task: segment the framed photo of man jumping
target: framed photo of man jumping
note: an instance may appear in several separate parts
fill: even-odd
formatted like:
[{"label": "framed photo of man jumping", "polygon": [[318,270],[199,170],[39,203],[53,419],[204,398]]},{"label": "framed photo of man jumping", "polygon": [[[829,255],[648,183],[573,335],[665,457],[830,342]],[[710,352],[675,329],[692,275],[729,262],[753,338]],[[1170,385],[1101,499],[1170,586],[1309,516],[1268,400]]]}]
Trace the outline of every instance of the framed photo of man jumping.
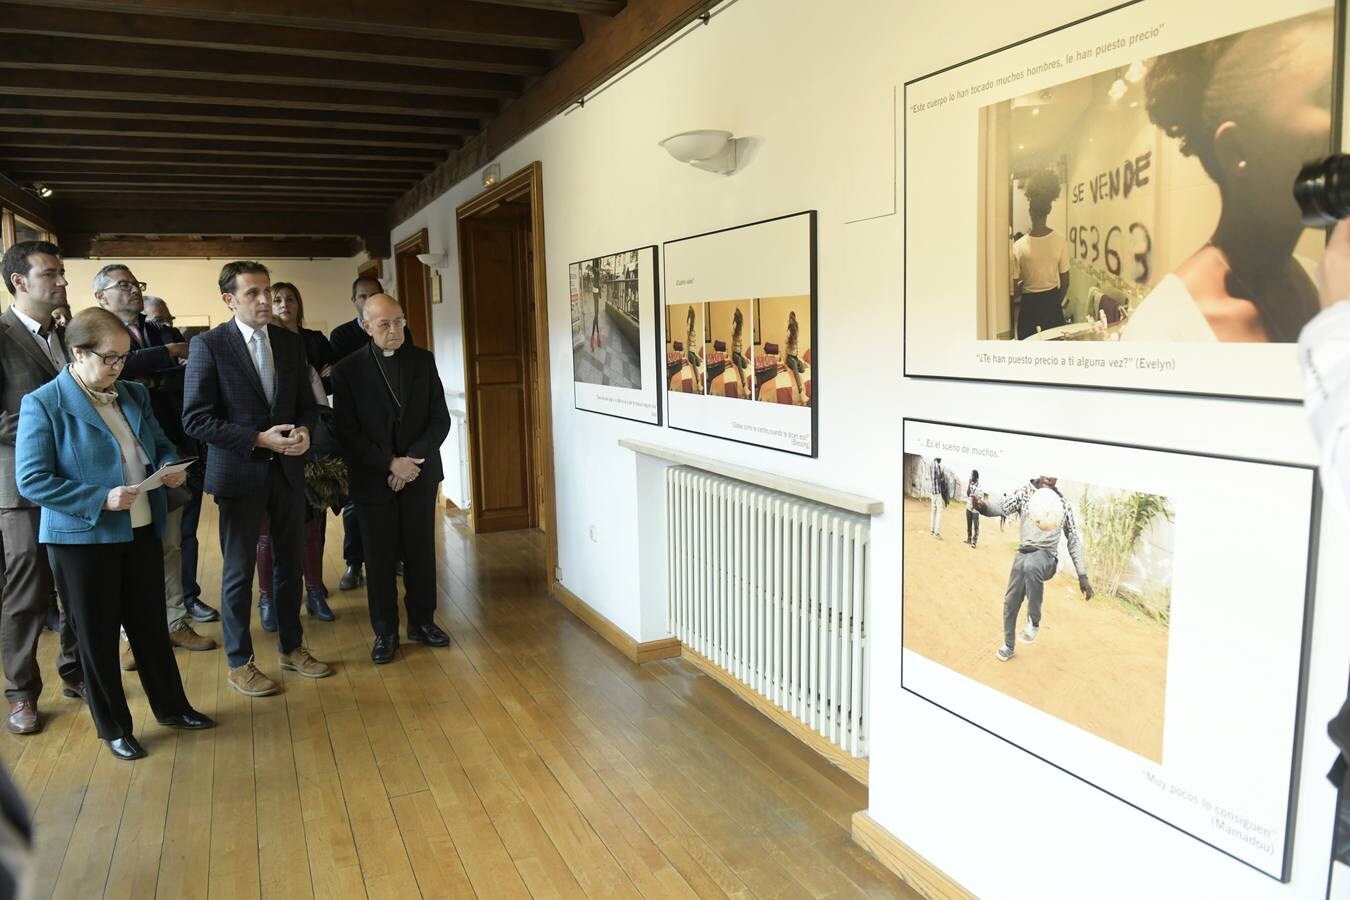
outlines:
[{"label": "framed photo of man jumping", "polygon": [[[1292,840],[1291,791],[1301,717],[1306,636],[1311,614],[1314,546],[1320,498],[1315,469],[1299,465],[1214,456],[908,419],[903,421],[902,688],[1275,879],[1284,879]],[[1260,653],[1248,650],[1259,621]]]}]

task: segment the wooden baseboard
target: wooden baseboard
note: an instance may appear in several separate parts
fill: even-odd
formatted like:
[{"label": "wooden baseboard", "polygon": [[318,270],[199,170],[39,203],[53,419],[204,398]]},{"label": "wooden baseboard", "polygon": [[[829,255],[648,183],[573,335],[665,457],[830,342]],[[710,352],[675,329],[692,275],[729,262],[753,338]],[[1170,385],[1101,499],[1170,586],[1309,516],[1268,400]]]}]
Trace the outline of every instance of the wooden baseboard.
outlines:
[{"label": "wooden baseboard", "polygon": [[865,809],[854,813],[852,820],[851,839],[927,900],[977,900],[973,895],[873,820]]},{"label": "wooden baseboard", "polygon": [[639,664],[679,656],[681,651],[679,638],[668,638],[644,642],[637,641],[570,591],[555,581],[551,587],[551,596],[633,662]]},{"label": "wooden baseboard", "polygon": [[686,646],[682,650],[682,656],[786,731],[814,750],[828,762],[863,785],[868,785],[869,765],[867,760],[854,757],[817,733],[780,708],[767,698],[747,686],[710,660]]}]

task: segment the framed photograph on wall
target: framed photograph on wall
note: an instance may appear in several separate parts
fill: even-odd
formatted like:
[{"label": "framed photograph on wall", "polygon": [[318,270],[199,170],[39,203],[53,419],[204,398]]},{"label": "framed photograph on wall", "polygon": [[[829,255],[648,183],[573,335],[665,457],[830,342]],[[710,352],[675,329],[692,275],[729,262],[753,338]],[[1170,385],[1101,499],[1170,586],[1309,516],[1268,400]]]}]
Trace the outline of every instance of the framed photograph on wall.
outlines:
[{"label": "framed photograph on wall", "polygon": [[904,89],[905,239],[905,375],[1171,392],[1291,401],[1303,395],[1295,345],[1299,331],[1321,308],[1313,272],[1323,253],[1325,231],[1303,226],[1291,187],[1301,166],[1341,146],[1339,8],[1332,0],[1234,0],[1219,17],[1201,5],[1155,0],[1138,0],[912,81]]},{"label": "framed photograph on wall", "polygon": [[902,688],[1277,880],[1286,878],[1293,841],[1292,789],[1297,777],[1320,497],[1315,468],[905,419],[903,423]]},{"label": "framed photograph on wall", "polygon": [[666,273],[664,341],[667,420],[670,427],[807,456],[816,456],[818,385],[816,266],[816,213],[809,211],[666,242],[664,246]]},{"label": "framed photograph on wall", "polygon": [[660,337],[658,323],[659,295],[656,246],[649,246],[579,261],[569,265],[569,288],[575,408],[657,425],[662,422],[656,371]]}]

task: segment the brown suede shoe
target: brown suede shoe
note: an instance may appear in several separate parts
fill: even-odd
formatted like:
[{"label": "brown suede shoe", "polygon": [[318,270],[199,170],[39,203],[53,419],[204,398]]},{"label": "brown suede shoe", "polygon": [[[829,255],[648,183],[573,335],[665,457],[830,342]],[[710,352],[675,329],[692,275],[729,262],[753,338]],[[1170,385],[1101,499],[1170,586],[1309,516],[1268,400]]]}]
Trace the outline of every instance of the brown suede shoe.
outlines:
[{"label": "brown suede shoe", "polygon": [[18,701],[11,704],[11,711],[7,721],[8,730],[16,734],[32,734],[41,731],[41,725],[36,704],[32,701]]},{"label": "brown suede shoe", "polygon": [[129,644],[123,644],[120,654],[120,668],[124,671],[135,671],[137,667],[136,661]]},{"label": "brown suede shoe", "polygon": [[263,674],[251,659],[242,666],[230,669],[227,678],[227,682],[230,687],[247,696],[255,697],[272,695],[279,691],[279,684]]},{"label": "brown suede shoe", "polygon": [[216,641],[212,638],[198,634],[185,620],[178,628],[169,633],[173,646],[183,648],[190,651],[204,651],[214,649],[218,646]]},{"label": "brown suede shoe", "polygon": [[281,669],[295,672],[300,675],[311,678],[319,678],[326,677],[332,674],[332,668],[328,664],[318,660],[312,656],[303,644],[287,654],[280,654],[279,663]]}]

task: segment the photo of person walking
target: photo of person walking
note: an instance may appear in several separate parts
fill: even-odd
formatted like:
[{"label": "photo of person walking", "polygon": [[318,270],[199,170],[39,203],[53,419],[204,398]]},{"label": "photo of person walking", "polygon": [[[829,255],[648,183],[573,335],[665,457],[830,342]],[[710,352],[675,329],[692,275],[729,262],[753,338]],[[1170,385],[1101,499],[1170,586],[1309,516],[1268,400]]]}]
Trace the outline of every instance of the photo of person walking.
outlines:
[{"label": "photo of person walking", "polygon": [[1014,637],[1018,615],[1025,599],[1028,607],[1027,622],[1021,636],[1026,643],[1034,643],[1039,631],[1045,582],[1054,576],[1058,567],[1058,554],[1061,537],[1066,543],[1085,601],[1094,597],[1084,561],[1082,539],[1072,510],[1056,487],[1057,477],[1041,474],[1019,490],[997,502],[984,499],[972,502],[976,514],[997,517],[1017,515],[1021,518],[1018,553],[1014,560],[1003,602],[1003,624],[1004,644],[996,651],[997,659],[1008,662],[1015,654]]},{"label": "photo of person walking", "polygon": [[[1171,500],[1158,494],[1090,484],[993,465],[972,454],[944,452],[941,457],[904,453],[903,645],[904,649],[1147,758],[1161,760],[1168,662],[1175,514]],[[965,496],[966,540],[960,543],[939,540],[944,483],[948,497]],[[979,526],[983,518],[1008,521],[1007,531],[989,528],[981,539]]]},{"label": "photo of person walking", "polygon": [[630,389],[641,389],[643,384],[640,347],[642,314],[639,286],[640,268],[639,251],[634,250],[573,263],[569,268],[569,289],[571,313],[574,377],[575,382]]},{"label": "photo of person walking", "polygon": [[[980,524],[980,515],[977,505],[982,500],[984,496],[980,489],[978,470],[973,470],[967,484],[967,505],[966,512],[967,534],[966,543],[973,549],[977,548]],[[1000,515],[1001,524],[1004,518]]]}]

